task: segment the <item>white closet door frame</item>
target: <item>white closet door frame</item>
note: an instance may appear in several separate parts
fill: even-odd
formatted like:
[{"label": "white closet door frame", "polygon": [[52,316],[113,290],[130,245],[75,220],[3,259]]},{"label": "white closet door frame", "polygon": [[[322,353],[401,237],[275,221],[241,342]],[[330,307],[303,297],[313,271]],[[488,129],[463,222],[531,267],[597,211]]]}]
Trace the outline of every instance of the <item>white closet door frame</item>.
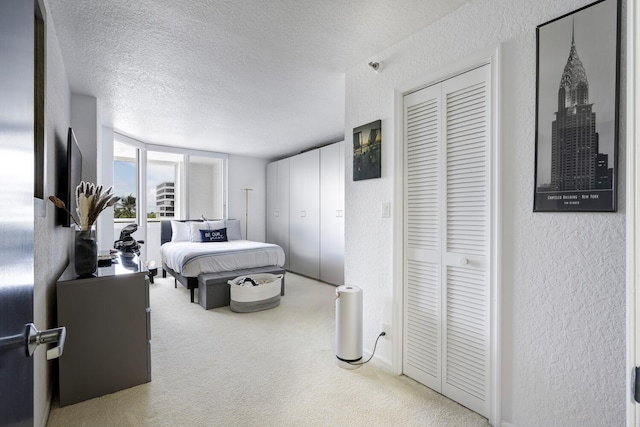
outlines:
[{"label": "white closet door frame", "polygon": [[501,303],[501,233],[500,228],[502,203],[500,177],[500,85],[500,46],[490,49],[478,50],[466,58],[423,77],[406,82],[396,88],[394,109],[395,139],[400,142],[395,144],[394,157],[395,183],[393,216],[394,220],[394,281],[392,338],[392,371],[402,375],[403,363],[404,273],[404,149],[403,138],[404,96],[408,94],[486,64],[491,64],[491,83],[490,106],[491,110],[490,139],[490,183],[492,196],[491,217],[490,255],[491,263],[489,267],[490,281],[490,340],[491,344],[489,366],[489,422],[493,425],[499,425],[501,418],[501,341],[500,337]]}]

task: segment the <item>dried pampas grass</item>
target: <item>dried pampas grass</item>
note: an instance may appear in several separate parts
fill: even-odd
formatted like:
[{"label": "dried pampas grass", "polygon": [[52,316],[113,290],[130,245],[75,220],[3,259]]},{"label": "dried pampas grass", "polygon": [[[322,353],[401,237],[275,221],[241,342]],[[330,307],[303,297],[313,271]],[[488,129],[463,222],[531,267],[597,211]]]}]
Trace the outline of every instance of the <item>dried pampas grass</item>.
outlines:
[{"label": "dried pampas grass", "polygon": [[56,207],[63,209],[68,213],[70,217],[77,226],[84,230],[89,229],[95,222],[102,211],[116,204],[120,197],[112,195],[113,186],[110,186],[104,193],[102,185],[96,186],[95,184],[82,181],[76,188],[76,207],[77,221],[74,216],[67,208],[64,202],[58,198],[54,196],[49,197]]}]

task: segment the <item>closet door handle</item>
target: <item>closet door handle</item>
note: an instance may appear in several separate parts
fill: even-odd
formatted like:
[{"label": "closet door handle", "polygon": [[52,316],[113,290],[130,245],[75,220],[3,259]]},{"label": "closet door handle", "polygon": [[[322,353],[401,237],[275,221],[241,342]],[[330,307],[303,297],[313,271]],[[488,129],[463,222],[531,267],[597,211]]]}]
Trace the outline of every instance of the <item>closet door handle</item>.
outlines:
[{"label": "closet door handle", "polygon": [[460,265],[467,265],[469,263],[469,259],[465,257],[461,257],[458,261]]}]

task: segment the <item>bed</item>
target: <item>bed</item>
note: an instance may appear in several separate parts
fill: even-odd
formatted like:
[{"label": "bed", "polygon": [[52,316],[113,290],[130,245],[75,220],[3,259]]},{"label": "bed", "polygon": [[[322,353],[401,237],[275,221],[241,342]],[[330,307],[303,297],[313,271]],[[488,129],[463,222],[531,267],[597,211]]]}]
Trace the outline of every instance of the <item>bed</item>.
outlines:
[{"label": "bed", "polygon": [[243,240],[241,236],[240,223],[236,218],[216,221],[190,220],[169,220],[161,221],[161,250],[163,277],[168,273],[174,277],[176,288],[178,282],[190,291],[191,302],[194,302],[194,294],[198,286],[198,278],[201,274],[214,273],[228,273],[228,278],[234,278],[245,274],[283,272],[285,257],[284,252],[280,246],[267,243]]}]

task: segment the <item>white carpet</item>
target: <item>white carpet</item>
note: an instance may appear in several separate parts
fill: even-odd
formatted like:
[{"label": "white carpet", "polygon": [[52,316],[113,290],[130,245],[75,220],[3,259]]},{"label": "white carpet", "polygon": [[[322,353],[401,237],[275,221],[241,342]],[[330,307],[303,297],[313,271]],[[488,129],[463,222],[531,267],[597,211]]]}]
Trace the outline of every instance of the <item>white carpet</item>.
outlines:
[{"label": "white carpet", "polygon": [[335,287],[291,274],[286,274],[286,294],[277,308],[254,313],[233,313],[226,307],[208,310],[189,302],[189,292],[181,286],[174,290],[173,279],[156,278],[155,284],[150,285],[152,342],[152,381],[147,384],[62,408],[54,401],[47,426],[51,427],[64,426],[405,426],[488,426],[487,420],[406,377],[392,375],[370,363],[354,371],[336,367],[334,347],[334,311]]}]

